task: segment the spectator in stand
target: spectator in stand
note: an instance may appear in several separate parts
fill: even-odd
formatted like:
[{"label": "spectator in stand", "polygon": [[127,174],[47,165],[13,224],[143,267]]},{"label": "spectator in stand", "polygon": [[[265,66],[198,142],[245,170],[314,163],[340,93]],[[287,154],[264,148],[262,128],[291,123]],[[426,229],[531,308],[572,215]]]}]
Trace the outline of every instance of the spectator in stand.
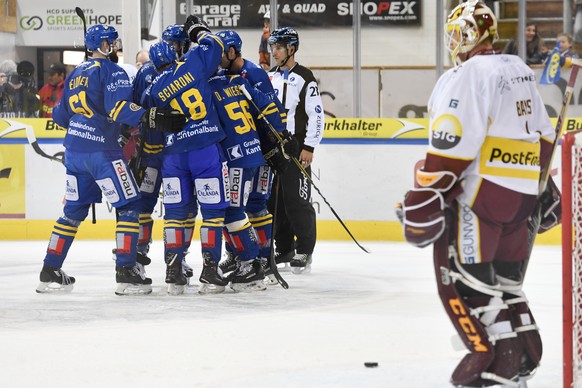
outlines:
[{"label": "spectator in stand", "polygon": [[39,90],[39,94],[41,105],[39,113],[39,117],[44,118],[52,118],[52,112],[54,107],[60,102],[64,87],[64,81],[66,77],[66,68],[64,64],[56,61],[55,63],[51,64],[48,70],[48,82]]},{"label": "spectator in stand", "polygon": [[[525,61],[527,65],[531,65],[542,64],[546,58],[548,50],[545,46],[543,38],[540,35],[538,31],[537,26],[533,21],[527,21],[526,24],[525,34],[526,38],[526,56]],[[518,55],[518,46],[517,39],[510,40],[503,50],[502,54],[509,54]]]},{"label": "spectator in stand", "polygon": [[38,110],[40,105],[38,97],[38,92],[35,87],[34,80],[24,73],[19,74],[17,64],[12,60],[5,60],[0,65],[0,117],[7,118],[32,118],[37,117]]},{"label": "spectator in stand", "polygon": [[259,65],[266,71],[270,70],[271,66],[270,65],[270,54],[268,44],[268,39],[270,36],[270,11],[268,11],[264,14],[263,31],[263,35],[262,33],[259,49]]},{"label": "spectator in stand", "polygon": [[569,34],[563,33],[557,34],[556,44],[560,43],[560,56],[564,58],[579,58],[578,54],[574,52],[572,47],[573,43],[573,38]]}]

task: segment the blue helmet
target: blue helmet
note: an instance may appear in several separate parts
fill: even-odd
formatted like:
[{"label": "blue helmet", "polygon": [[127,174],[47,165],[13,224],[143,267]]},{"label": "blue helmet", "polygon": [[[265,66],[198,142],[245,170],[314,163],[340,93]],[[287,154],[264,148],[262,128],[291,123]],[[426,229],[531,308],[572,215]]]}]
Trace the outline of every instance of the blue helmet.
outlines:
[{"label": "blue helmet", "polygon": [[85,44],[88,50],[92,51],[96,50],[100,48],[103,40],[108,41],[112,46],[114,41],[118,38],[118,33],[116,29],[112,26],[108,25],[99,24],[90,27],[87,31],[85,38]]},{"label": "blue helmet", "polygon": [[159,69],[165,65],[171,64],[177,60],[177,55],[175,50],[173,46],[169,43],[164,41],[159,42],[155,43],[150,47],[149,52],[150,59],[156,69]]},{"label": "blue helmet", "polygon": [[234,47],[236,52],[239,53],[242,51],[242,41],[239,35],[235,31],[229,30],[225,30],[217,33],[216,34],[222,41],[226,52],[230,47]]},{"label": "blue helmet", "polygon": [[298,51],[299,45],[299,37],[297,32],[294,28],[290,27],[284,27],[275,30],[271,32],[270,36],[268,39],[268,45],[277,44],[288,46],[295,46],[295,52]]},{"label": "blue helmet", "polygon": [[184,43],[189,42],[189,38],[187,34],[183,29],[183,25],[173,24],[165,28],[162,34],[162,40],[171,42]]}]

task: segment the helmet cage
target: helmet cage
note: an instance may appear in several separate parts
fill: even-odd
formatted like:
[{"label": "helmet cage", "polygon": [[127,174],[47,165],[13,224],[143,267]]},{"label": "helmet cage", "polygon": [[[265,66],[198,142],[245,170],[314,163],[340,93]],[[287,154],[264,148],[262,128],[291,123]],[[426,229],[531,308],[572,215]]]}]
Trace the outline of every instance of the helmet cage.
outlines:
[{"label": "helmet cage", "polygon": [[445,41],[453,63],[465,60],[469,52],[479,44],[487,39],[491,39],[492,43],[498,39],[497,26],[497,21],[495,16],[491,10],[483,3],[475,1],[463,3],[452,10],[448,17],[445,27]]}]

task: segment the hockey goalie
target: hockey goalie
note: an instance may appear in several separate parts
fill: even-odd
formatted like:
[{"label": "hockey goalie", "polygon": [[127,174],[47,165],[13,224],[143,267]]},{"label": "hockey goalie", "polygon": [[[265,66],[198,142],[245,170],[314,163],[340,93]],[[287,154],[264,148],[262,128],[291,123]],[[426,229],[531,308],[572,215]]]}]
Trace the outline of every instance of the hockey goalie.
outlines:
[{"label": "hockey goalie", "polygon": [[428,103],[430,122],[430,138],[424,166],[416,172],[415,187],[408,191],[397,209],[406,241],[420,247],[434,244],[434,265],[439,294],[446,312],[468,351],[452,374],[451,383],[456,386],[479,387],[498,385],[513,387],[523,386],[538,366],[542,355],[542,341],[522,287],[532,242],[528,236],[528,227],[535,212],[543,217],[538,231],[544,231],[559,222],[559,192],[551,182],[542,196],[538,196],[541,172],[548,167],[556,135],[537,89],[535,73],[517,56],[496,54],[492,44],[497,38],[497,21],[492,11],[482,2],[471,1],[462,3],[449,14],[445,27],[446,43],[455,66],[443,74],[437,82]]}]

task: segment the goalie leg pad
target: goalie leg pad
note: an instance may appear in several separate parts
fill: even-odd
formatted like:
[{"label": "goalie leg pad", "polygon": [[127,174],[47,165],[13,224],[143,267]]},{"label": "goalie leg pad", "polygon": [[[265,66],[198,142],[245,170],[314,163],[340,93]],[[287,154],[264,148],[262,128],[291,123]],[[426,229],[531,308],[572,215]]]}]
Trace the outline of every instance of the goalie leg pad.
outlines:
[{"label": "goalie leg pad", "polygon": [[475,284],[474,280],[467,279],[462,274],[451,269],[451,264],[456,258],[456,250],[449,240],[448,230],[434,245],[434,261],[438,284],[439,295],[447,313],[453,324],[470,353],[463,358],[451,376],[451,381],[454,385],[471,386],[486,386],[500,383],[511,385],[518,379],[520,365],[520,343],[513,328],[507,305],[502,298],[503,293],[492,288],[488,288],[486,283]]}]

